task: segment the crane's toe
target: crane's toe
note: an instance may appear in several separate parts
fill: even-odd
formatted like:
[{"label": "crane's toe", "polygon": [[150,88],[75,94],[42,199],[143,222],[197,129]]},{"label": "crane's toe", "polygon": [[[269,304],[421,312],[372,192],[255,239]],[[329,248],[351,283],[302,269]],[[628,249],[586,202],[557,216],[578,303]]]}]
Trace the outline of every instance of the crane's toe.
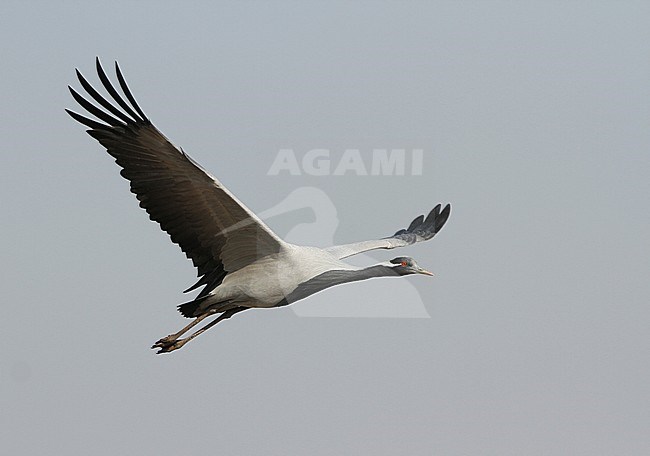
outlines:
[{"label": "crane's toe", "polygon": [[161,348],[156,352],[157,354],[168,353],[174,351],[181,348],[189,339],[180,339],[178,340],[173,340],[168,343],[164,344],[154,344],[153,348]]},{"label": "crane's toe", "polygon": [[177,336],[173,334],[167,336],[160,339],[151,347],[152,349],[157,348],[163,348],[172,344],[177,340]]}]

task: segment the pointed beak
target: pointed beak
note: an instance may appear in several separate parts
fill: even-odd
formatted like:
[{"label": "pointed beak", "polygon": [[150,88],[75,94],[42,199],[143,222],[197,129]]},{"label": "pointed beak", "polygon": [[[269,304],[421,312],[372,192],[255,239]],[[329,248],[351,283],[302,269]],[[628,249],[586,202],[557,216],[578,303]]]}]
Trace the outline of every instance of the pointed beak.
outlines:
[{"label": "pointed beak", "polygon": [[434,273],[431,272],[421,268],[419,268],[418,271],[419,274],[422,274],[430,276],[434,276]]}]

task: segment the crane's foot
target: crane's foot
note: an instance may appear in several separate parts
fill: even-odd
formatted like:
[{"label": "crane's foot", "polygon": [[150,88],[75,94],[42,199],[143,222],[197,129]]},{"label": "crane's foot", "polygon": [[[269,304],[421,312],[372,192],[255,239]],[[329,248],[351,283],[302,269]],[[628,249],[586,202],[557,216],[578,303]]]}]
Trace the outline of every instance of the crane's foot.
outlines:
[{"label": "crane's foot", "polygon": [[189,338],[184,339],[175,339],[167,340],[162,343],[163,339],[152,346],[152,348],[160,348],[156,353],[158,354],[167,353],[174,351],[183,347],[189,340]]},{"label": "crane's foot", "polygon": [[172,334],[158,340],[151,348],[153,349],[157,348],[161,348],[172,345],[177,339],[178,341],[178,337],[176,334]]},{"label": "crane's foot", "polygon": [[172,334],[158,340],[151,348],[154,349],[159,348],[158,354],[170,352],[175,350],[183,346],[184,342],[179,344],[180,341],[177,334]]}]

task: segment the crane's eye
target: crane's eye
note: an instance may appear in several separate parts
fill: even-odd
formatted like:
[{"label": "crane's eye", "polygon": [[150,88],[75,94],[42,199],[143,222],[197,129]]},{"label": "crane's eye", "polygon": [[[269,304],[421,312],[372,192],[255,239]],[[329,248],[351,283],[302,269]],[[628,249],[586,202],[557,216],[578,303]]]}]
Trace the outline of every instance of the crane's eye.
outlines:
[{"label": "crane's eye", "polygon": [[408,265],[407,261],[403,260],[401,263],[401,266],[406,267]]}]

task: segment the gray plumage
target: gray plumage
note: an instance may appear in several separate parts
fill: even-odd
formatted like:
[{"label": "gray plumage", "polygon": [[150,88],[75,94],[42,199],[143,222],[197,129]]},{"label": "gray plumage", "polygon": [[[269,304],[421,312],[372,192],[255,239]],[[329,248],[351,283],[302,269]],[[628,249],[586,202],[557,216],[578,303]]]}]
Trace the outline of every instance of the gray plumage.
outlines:
[{"label": "gray plumage", "polygon": [[[431,239],[444,225],[450,214],[450,204],[442,208],[439,203],[426,217],[420,215],[405,229],[400,230],[390,237],[321,249],[290,244],[281,239],[217,180],[203,169],[182,150],[171,143],[150,121],[139,106],[128,87],[117,63],[115,69],[122,96],[111,82],[97,59],[96,68],[101,84],[114,102],[110,101],[93,88],[78,70],[76,74],[82,87],[95,103],[89,101],[69,86],[72,97],[96,120],[66,109],[71,117],[90,128],[87,132],[103,146],[121,168],[121,175],[129,181],[131,189],[152,220],[157,222],[193,263],[200,278],[186,292],[203,287],[195,299],[179,306],[179,312],[195,319],[181,331],[158,340],[152,348],[159,348],[158,354],[176,350],[220,321],[244,310],[257,307],[276,307],[290,304],[331,286],[376,277],[415,274],[432,274],[420,268],[411,258],[403,257],[366,268],[359,268],[341,261],[343,258],[373,249],[391,249]],[[185,338],[180,338],[203,319],[220,313],[217,319]]]}]

